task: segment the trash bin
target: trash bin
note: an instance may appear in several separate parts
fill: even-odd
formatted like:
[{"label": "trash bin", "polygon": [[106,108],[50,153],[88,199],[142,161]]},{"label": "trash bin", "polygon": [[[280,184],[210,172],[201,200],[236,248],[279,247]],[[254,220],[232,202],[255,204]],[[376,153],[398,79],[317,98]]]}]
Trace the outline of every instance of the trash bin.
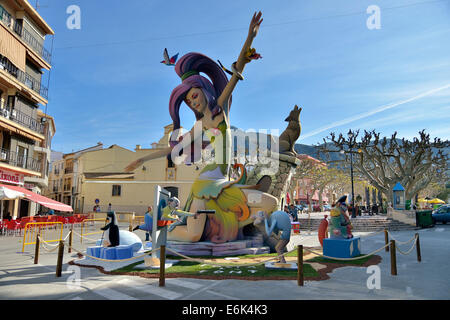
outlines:
[{"label": "trash bin", "polygon": [[416,211],[416,226],[422,228],[430,227],[433,226],[432,214],[432,210],[424,210],[420,211]]},{"label": "trash bin", "polygon": [[406,200],[405,203],[405,209],[407,210],[411,210],[411,200]]}]

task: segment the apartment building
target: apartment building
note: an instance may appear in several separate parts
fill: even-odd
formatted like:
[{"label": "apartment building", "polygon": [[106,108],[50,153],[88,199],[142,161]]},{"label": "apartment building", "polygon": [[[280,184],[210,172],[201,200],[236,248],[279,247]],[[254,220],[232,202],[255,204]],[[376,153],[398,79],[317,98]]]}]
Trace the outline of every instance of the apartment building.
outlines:
[{"label": "apartment building", "polygon": [[62,158],[51,162],[51,171],[49,174],[49,181],[48,188],[45,189],[44,194],[50,198],[68,205],[72,206],[72,209],[76,207],[79,185],[81,183],[81,179],[79,167],[79,159],[81,155],[87,152],[103,149],[103,145],[100,141],[97,145],[74,152],[63,154]]},{"label": "apartment building", "polygon": [[[0,5],[0,159],[1,183],[8,185],[20,185],[39,194],[48,183],[48,170],[50,154],[51,140],[55,132],[55,124],[53,118],[38,110],[40,105],[47,105],[48,90],[42,82],[43,74],[51,69],[51,53],[44,48],[45,37],[55,33],[28,1],[22,0],[1,0]],[[36,207],[29,206],[27,201],[21,200],[4,201],[3,208],[4,213],[10,212],[14,217],[33,215]]]}]

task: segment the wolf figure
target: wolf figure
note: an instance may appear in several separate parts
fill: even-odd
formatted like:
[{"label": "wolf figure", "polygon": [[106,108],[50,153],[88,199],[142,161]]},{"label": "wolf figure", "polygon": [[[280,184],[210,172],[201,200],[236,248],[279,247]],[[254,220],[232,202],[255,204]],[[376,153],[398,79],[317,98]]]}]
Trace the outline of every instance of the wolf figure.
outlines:
[{"label": "wolf figure", "polygon": [[296,105],[295,105],[294,109],[290,112],[289,116],[284,120],[289,122],[287,127],[279,137],[279,154],[286,154],[290,155],[295,156],[297,155],[294,149],[295,143],[299,137],[301,132],[300,113],[303,110]]}]

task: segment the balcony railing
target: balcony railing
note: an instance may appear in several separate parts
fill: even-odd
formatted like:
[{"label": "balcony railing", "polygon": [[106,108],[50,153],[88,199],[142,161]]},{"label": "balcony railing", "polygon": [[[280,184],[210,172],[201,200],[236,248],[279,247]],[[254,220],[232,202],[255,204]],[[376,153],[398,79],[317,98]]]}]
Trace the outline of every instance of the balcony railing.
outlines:
[{"label": "balcony railing", "polygon": [[64,173],[67,174],[73,173],[73,168],[65,168]]},{"label": "balcony railing", "polygon": [[0,162],[5,162],[9,164],[14,166],[39,172],[41,171],[41,162],[38,160],[20,155],[16,152],[5,149],[0,149]]},{"label": "balcony railing", "polygon": [[32,47],[43,59],[49,63],[51,63],[51,53],[47,50],[44,47],[27,29],[23,28],[22,24],[20,23],[16,20],[14,24],[14,30],[24,41],[26,43]]},{"label": "balcony railing", "polygon": [[19,69],[13,64],[4,56],[0,61],[0,69],[3,69],[16,78],[22,83],[26,86],[34,91],[46,99],[48,99],[48,89],[40,83],[42,82],[34,78],[27,73]]},{"label": "balcony railing", "polygon": [[[8,107],[7,107],[0,109],[0,116],[2,116],[13,121],[22,125],[32,130],[41,134],[44,134],[45,130],[45,127],[40,122],[26,114],[18,110],[13,109],[11,112]],[[19,101],[21,100],[17,100],[16,104],[22,104],[24,103]]]},{"label": "balcony railing", "polygon": [[11,26],[12,18],[10,14],[0,5],[0,20],[2,21],[9,27]]}]

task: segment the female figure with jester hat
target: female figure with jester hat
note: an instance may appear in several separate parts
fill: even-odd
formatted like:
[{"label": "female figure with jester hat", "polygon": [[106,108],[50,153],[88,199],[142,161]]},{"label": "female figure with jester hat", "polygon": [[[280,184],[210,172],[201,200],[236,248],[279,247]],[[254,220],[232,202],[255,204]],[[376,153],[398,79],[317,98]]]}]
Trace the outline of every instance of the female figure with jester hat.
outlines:
[{"label": "female figure with jester hat", "polygon": [[[269,194],[256,190],[257,186],[246,186],[243,177],[245,173],[241,166],[241,178],[237,180],[230,180],[231,138],[229,116],[232,93],[237,83],[241,78],[244,67],[255,57],[259,57],[250,46],[256,36],[262,21],[261,12],[254,14],[250,23],[248,35],[237,60],[233,65],[233,72],[230,81],[221,67],[209,57],[199,53],[189,53],[180,58],[175,66],[175,70],[183,82],[170,93],[169,110],[173,122],[174,128],[171,139],[170,147],[132,162],[125,170],[132,171],[146,161],[163,156],[174,157],[178,156],[181,150],[179,144],[191,146],[191,154],[187,156],[186,162],[190,163],[201,160],[201,152],[195,152],[194,144],[202,145],[203,135],[194,135],[194,128],[200,128],[209,138],[209,142],[215,153],[214,162],[205,166],[193,184],[184,211],[195,213],[199,210],[215,210],[216,214],[200,215],[187,218],[187,224],[178,226],[168,233],[168,240],[196,242],[201,240],[219,243],[238,239],[238,230],[253,222],[250,215],[259,211],[273,212],[278,207],[278,200]],[[196,117],[196,122],[190,131],[177,140],[181,125],[179,111],[183,101],[194,113]],[[252,198],[259,201],[248,201],[250,193]],[[200,73],[206,74],[209,78],[203,77]]]}]

